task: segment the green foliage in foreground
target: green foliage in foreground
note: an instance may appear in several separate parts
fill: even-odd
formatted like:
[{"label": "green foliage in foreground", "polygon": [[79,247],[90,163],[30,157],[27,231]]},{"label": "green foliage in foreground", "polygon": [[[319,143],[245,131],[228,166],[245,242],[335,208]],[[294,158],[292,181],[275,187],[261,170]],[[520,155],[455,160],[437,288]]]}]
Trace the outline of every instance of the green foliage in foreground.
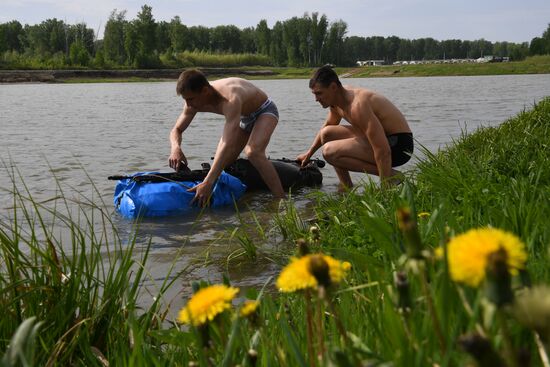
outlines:
[{"label": "green foliage in foreground", "polygon": [[[525,355],[529,356],[533,366],[539,364],[550,334],[541,334],[542,342],[537,343],[533,332],[521,326],[507,309],[496,309],[487,304],[482,291],[457,285],[451,281],[446,263],[432,257],[432,249],[445,244],[449,237],[469,229],[490,225],[513,232],[525,242],[529,256],[525,276],[514,278],[513,288],[520,292],[527,282],[526,273],[534,283],[549,283],[548,267],[550,168],[545,162],[550,154],[550,98],[496,128],[481,129],[470,135],[465,135],[450,147],[421,161],[403,187],[381,192],[376,185],[366,184],[344,195],[332,196],[318,195],[315,217],[306,221],[289,201],[285,212],[273,218],[278,233],[290,243],[304,237],[311,247],[352,263],[352,271],[345,282],[322,297],[293,294],[274,295],[259,290],[248,292],[247,297],[260,299],[259,315],[254,319],[235,317],[226,312],[209,324],[207,338],[203,330],[187,329],[165,319],[165,312],[158,303],[145,310],[136,310],[147,254],[132,257],[133,239],[123,246],[117,235],[105,230],[112,225],[101,210],[83,210],[75,219],[29,199],[30,194],[13,188],[15,213],[10,219],[0,221],[0,303],[4,311],[0,319],[0,350],[7,350],[0,365],[107,365],[166,365],[187,366],[191,361],[204,365],[250,365],[344,366],[359,365],[388,366],[465,365],[471,361],[459,344],[468,349],[472,342],[471,331],[483,334],[493,358],[505,358],[509,365],[525,365]],[[407,259],[405,252],[406,239],[399,230],[395,212],[404,205],[411,206],[412,213],[429,212],[429,216],[418,217],[419,237],[425,249],[423,259]],[[59,227],[63,229],[67,242],[61,244]],[[174,278],[160,286],[160,296]],[[251,260],[261,255],[249,249]],[[316,330],[312,339],[308,324]],[[313,223],[320,232],[308,230]]]}]

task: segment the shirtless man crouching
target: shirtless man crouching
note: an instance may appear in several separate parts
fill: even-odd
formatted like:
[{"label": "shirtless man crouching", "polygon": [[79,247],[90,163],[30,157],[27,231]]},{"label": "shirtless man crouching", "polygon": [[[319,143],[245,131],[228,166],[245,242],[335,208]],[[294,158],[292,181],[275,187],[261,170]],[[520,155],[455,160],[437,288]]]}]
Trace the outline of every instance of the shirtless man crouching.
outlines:
[{"label": "shirtless man crouching", "polygon": [[169,159],[169,166],[177,170],[187,165],[187,160],[181,148],[182,135],[198,112],[207,112],[223,115],[225,119],[224,130],[218,144],[212,165],[209,172],[202,182],[188,191],[195,191],[193,202],[197,202],[201,207],[208,204],[214,184],[224,168],[229,164],[236,160],[243,149],[249,160],[258,171],[262,178],[276,198],[284,198],[285,194],[278,175],[272,163],[267,159],[265,151],[279,118],[277,107],[267,96],[263,91],[246,80],[238,78],[230,78],[220,79],[209,83],[204,74],[197,70],[186,70],[179,77],[176,88],[177,94],[182,96],[185,101],[185,105],[170,134],[171,152]]},{"label": "shirtless man crouching", "polygon": [[[329,65],[320,68],[316,71],[310,81],[309,86],[317,101],[325,108],[330,107],[328,117],[316,136],[308,151],[296,157],[304,166],[316,151],[322,146],[323,157],[334,167],[340,181],[339,190],[345,190],[353,186],[349,171],[369,173],[380,177],[382,185],[386,186],[398,183],[397,171],[392,168],[406,163],[410,159],[414,146],[412,132],[403,114],[387,99],[383,96],[370,90],[342,85],[337,75]],[[352,125],[339,125],[342,119],[347,121]]]}]

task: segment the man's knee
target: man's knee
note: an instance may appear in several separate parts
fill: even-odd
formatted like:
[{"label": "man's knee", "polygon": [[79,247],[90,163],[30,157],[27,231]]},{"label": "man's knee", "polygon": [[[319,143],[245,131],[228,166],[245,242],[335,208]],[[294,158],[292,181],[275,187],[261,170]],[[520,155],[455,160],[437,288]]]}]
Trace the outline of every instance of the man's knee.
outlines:
[{"label": "man's knee", "polygon": [[338,154],[338,149],[334,146],[336,145],[329,143],[323,145],[322,152],[324,159],[330,162],[337,158]]},{"label": "man's knee", "polygon": [[245,149],[245,154],[250,161],[253,162],[266,159],[265,152],[264,150],[256,148],[257,147],[251,146],[246,146]]},{"label": "man's knee", "polygon": [[331,140],[331,128],[330,126],[326,126],[321,129],[320,134],[321,143],[324,145],[325,144]]}]

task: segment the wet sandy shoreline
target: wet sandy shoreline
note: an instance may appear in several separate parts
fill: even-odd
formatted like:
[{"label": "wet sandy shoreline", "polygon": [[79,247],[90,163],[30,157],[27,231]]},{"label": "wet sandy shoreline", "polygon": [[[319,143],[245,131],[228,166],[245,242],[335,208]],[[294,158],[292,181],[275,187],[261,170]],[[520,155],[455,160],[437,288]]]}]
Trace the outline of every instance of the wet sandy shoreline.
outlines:
[{"label": "wet sandy shoreline", "polygon": [[[51,83],[62,82],[73,79],[131,79],[135,78],[146,79],[157,79],[176,80],[184,69],[153,69],[141,70],[136,70],[0,70],[0,83]],[[234,75],[257,76],[268,76],[275,75],[278,73],[270,69],[262,70],[252,70],[236,68],[199,68],[207,75],[218,75],[225,76]]]}]

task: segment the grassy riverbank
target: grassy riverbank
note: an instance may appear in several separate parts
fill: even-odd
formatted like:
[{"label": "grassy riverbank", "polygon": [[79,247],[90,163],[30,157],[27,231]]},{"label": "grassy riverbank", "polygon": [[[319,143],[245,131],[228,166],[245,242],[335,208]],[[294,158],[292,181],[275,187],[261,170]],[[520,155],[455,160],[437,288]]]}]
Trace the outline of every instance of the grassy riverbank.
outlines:
[{"label": "grassy riverbank", "polygon": [[529,57],[524,61],[512,62],[485,63],[441,64],[401,65],[366,67],[351,71],[353,77],[382,77],[395,76],[408,77],[431,76],[465,76],[488,75],[538,74],[546,74],[550,73],[550,56],[535,56]]},{"label": "grassy riverbank", "polygon": [[[270,366],[279,365],[315,366],[336,365],[455,366],[471,363],[467,350],[479,352],[490,366],[505,358],[507,365],[526,365],[525,357],[538,366],[550,339],[549,290],[532,298],[526,285],[550,282],[548,262],[550,170],[546,157],[550,156],[550,98],[496,128],[485,128],[463,137],[446,150],[426,157],[401,187],[383,191],[371,183],[343,195],[317,195],[314,215],[305,216],[289,203],[271,224],[245,220],[231,237],[241,244],[241,258],[253,264],[262,255],[261,242],[280,238],[291,253],[295,242],[305,243],[312,252],[322,251],[352,265],[346,277],[337,285],[333,267],[318,259],[294,273],[297,285],[310,270],[327,287],[279,294],[270,283],[265,290],[250,290],[228,307],[203,299],[199,312],[206,312],[213,303],[220,314],[203,325],[189,328],[174,321],[161,302],[164,288],[187,281],[169,273],[150,309],[137,309],[138,299],[144,295],[138,284],[146,277],[147,253],[135,253],[132,239],[123,242],[117,237],[109,236],[105,228],[111,226],[108,212],[97,207],[92,218],[89,213],[94,204],[82,198],[76,200],[87,208],[72,217],[60,214],[61,205],[74,206],[68,199],[59,199],[56,205],[34,202],[23,189],[14,193],[14,206],[19,214],[0,221],[0,303],[4,311],[0,319],[0,350],[7,350],[2,361],[6,366],[25,359],[32,365],[131,365],[135,366],[170,365]],[[453,281],[454,263],[435,256],[433,251],[467,230],[487,226],[509,231],[524,241],[527,258],[525,270],[513,276],[513,294],[506,291],[508,269],[501,260],[490,257],[487,278],[484,285],[470,286]],[[472,241],[460,266],[469,266],[467,273],[483,270],[476,240]],[[258,310],[247,316],[238,316],[244,298],[259,300]],[[68,234],[69,243],[59,243],[60,228]],[[510,299],[523,292],[520,301],[532,299],[531,305]],[[531,324],[521,315],[537,313]],[[14,176],[14,191],[24,186]],[[505,252],[504,258],[517,256],[516,252]],[[343,265],[336,273],[343,275],[348,267]],[[99,217],[102,227],[94,226]],[[55,224],[45,218],[54,216]]]},{"label": "grassy riverbank", "polygon": [[[500,75],[531,74],[550,74],[550,56],[535,56],[519,62],[448,64],[397,65],[354,67],[341,67],[335,68],[342,78],[395,77],[457,76]],[[133,70],[0,70],[0,83],[36,82],[79,83],[138,82],[174,81],[183,69]],[[316,68],[253,66],[244,66],[242,67],[208,67],[202,68],[211,79],[234,76],[250,79],[309,79]]]}]

